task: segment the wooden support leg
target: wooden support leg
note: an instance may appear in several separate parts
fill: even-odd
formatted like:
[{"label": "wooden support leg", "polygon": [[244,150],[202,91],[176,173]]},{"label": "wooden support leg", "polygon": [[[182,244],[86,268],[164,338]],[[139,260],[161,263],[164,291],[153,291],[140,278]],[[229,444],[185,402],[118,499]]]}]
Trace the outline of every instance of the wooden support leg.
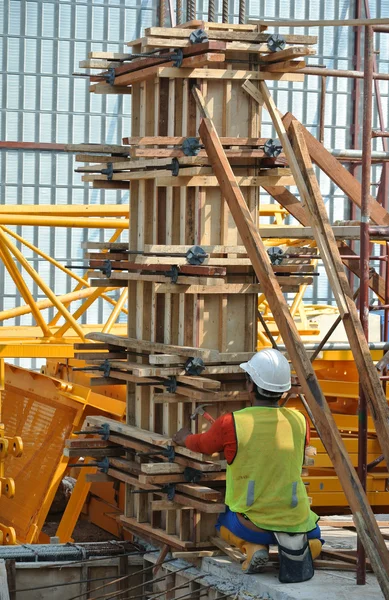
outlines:
[{"label": "wooden support leg", "polygon": [[[324,147],[318,140],[311,135],[305,127],[301,125],[303,128],[303,133],[312,161],[317,164],[338,187],[359,207],[361,206],[361,185],[355,177],[333,156]],[[370,197],[371,209],[371,218],[374,223],[381,225],[389,225],[389,214],[384,207],[380,204],[372,197]],[[298,121],[291,113],[287,113],[282,120],[287,130],[292,121]]]},{"label": "wooden support leg", "polygon": [[389,599],[389,554],[364,491],[355,472],[326,400],[321,390],[316,376],[299,335],[295,324],[289,312],[288,306],[273,272],[264,244],[252,219],[212,122],[209,118],[203,118],[199,130],[200,135],[224,196],[229,206],[235,222],[252,263],[255,272],[263,287],[271,309],[290,356],[318,428],[320,436],[332,461],[354,516],[355,524],[374,569],[385,598]]},{"label": "wooden support leg", "polygon": [[290,133],[293,142],[293,146],[300,170],[308,190],[306,208],[310,215],[310,221],[321,257],[337,303],[357,366],[360,376],[360,381],[367,399],[384,456],[389,463],[389,412],[385,396],[376,370],[373,363],[367,341],[364,334],[348,280],[344,271],[337,245],[315,175],[304,138],[303,130],[298,122],[291,122]]},{"label": "wooden support leg", "polygon": [[[264,186],[265,191],[275,199],[282,206],[287,209],[290,214],[304,226],[309,226],[309,217],[301,202],[288,190],[284,187]],[[378,273],[374,273],[371,278],[369,284],[370,287],[383,302],[385,298],[385,281]],[[343,264],[358,277],[360,274],[358,261],[354,260],[349,260],[342,258]],[[357,255],[346,243],[338,241],[339,251],[341,255]]]}]

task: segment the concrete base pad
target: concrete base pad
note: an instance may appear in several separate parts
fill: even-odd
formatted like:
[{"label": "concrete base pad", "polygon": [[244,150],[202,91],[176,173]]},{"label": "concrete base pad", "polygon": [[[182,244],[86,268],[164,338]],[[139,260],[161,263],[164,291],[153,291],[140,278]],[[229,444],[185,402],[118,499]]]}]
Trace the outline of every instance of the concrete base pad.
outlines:
[{"label": "concrete base pad", "polygon": [[273,569],[257,575],[247,575],[243,574],[239,565],[225,556],[209,558],[204,558],[202,562],[201,571],[218,578],[231,589],[233,587],[241,600],[245,599],[292,600],[351,600],[382,600],[383,596],[374,575],[368,573],[366,586],[356,586],[354,573],[350,572],[316,570],[314,577],[308,582],[296,584],[283,584],[279,582],[277,573]]},{"label": "concrete base pad", "polygon": [[[367,573],[367,582],[365,586],[356,586],[356,572],[344,571],[316,570],[314,576],[310,581],[298,584],[283,584],[279,582],[278,575],[274,569],[270,568],[258,575],[246,575],[242,573],[240,565],[225,556],[202,559],[201,571],[219,579],[228,590],[234,589],[240,600],[331,600],[382,600],[383,596],[374,574]],[[357,543],[357,536],[355,531],[327,526],[325,517],[320,520],[322,537],[325,541],[325,548],[331,550],[339,550],[356,549]],[[341,516],[339,517],[328,517],[327,520],[349,520],[351,526],[352,522],[351,516]],[[377,520],[388,520],[388,515],[376,515]],[[385,533],[389,533],[385,528]]]}]

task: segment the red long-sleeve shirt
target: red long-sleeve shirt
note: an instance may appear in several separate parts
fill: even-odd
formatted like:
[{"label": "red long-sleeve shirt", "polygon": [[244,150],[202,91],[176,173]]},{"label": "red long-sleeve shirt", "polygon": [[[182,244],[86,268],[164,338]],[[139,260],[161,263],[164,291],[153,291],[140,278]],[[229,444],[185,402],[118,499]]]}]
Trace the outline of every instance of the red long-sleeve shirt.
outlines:
[{"label": "red long-sleeve shirt", "polygon": [[[237,452],[237,441],[234,421],[232,413],[227,413],[219,417],[207,432],[200,434],[189,435],[185,440],[185,444],[187,448],[195,452],[211,455],[217,452],[223,452],[228,464],[231,464]],[[310,440],[310,433],[309,424],[307,421],[306,434],[306,445],[308,445]]]}]

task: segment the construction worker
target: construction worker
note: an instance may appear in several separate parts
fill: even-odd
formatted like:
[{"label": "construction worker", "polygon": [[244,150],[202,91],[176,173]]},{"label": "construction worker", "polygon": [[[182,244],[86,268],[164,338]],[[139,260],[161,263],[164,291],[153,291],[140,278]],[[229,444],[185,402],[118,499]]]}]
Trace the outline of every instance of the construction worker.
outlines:
[{"label": "construction worker", "polygon": [[220,416],[206,433],[193,435],[189,429],[183,428],[172,438],[176,443],[193,451],[210,455],[216,452],[223,452],[227,462],[226,485],[226,512],[220,515],[216,527],[223,539],[239,548],[246,556],[241,569],[246,573],[258,573],[269,560],[269,544],[278,544],[280,569],[279,577],[281,582],[292,582],[305,581],[313,576],[312,558],[316,558],[321,550],[320,529],[317,524],[318,516],[310,510],[309,501],[301,475],[306,446],[309,442],[309,427],[304,416],[297,410],[279,407],[278,402],[283,394],[291,388],[291,375],[288,360],[276,349],[264,349],[239,366],[246,372],[247,386],[251,407]]}]

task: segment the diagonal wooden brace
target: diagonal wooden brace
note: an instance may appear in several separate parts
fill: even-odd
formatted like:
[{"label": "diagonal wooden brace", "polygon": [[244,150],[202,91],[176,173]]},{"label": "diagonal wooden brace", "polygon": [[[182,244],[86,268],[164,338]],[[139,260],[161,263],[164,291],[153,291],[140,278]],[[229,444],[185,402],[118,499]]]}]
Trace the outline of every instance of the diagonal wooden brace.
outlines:
[{"label": "diagonal wooden brace", "polygon": [[[272,119],[282,145],[301,197],[303,205],[310,217],[310,223],[338,306],[360,375],[361,384],[365,393],[374,422],[383,453],[389,465],[389,411],[385,395],[381,386],[378,374],[374,366],[366,339],[363,332],[350,287],[343,268],[340,255],[328,217],[311,161],[305,138],[305,128],[296,120],[292,120],[290,124],[290,135],[293,141],[293,149],[283,122],[265,83],[260,81],[259,86],[261,96]],[[244,89],[255,98],[258,92],[250,82],[245,82]]]},{"label": "diagonal wooden brace", "polygon": [[382,388],[377,371],[374,367],[367,341],[363,332],[358,313],[346,275],[343,268],[342,261],[312,165],[304,138],[304,133],[299,123],[292,120],[289,130],[298,164],[308,192],[306,196],[306,208],[310,215],[310,223],[333,291],[335,296],[360,376],[360,381],[366,396],[383,453],[389,465],[389,411],[385,395]]},{"label": "diagonal wooden brace", "polygon": [[[332,461],[354,515],[355,525],[372,564],[385,598],[389,599],[389,554],[366,496],[351,462],[306,352],[287,304],[271,267],[268,255],[236,180],[211,119],[203,118],[200,125],[199,132],[223,194],[229,207],[256,274],[264,289],[269,304],[303,389],[305,396],[313,415],[321,438]],[[199,91],[194,89],[195,97],[200,95]]]},{"label": "diagonal wooden brace", "polygon": [[[287,209],[292,216],[304,226],[310,226],[308,215],[302,204],[287,188],[280,186],[263,186],[263,189],[271,196],[282,206]],[[345,242],[337,241],[343,264],[360,279],[359,261],[354,260],[343,259],[343,255],[357,255]],[[385,294],[385,280],[375,271],[369,281],[369,286],[377,295],[384,302]]]}]

